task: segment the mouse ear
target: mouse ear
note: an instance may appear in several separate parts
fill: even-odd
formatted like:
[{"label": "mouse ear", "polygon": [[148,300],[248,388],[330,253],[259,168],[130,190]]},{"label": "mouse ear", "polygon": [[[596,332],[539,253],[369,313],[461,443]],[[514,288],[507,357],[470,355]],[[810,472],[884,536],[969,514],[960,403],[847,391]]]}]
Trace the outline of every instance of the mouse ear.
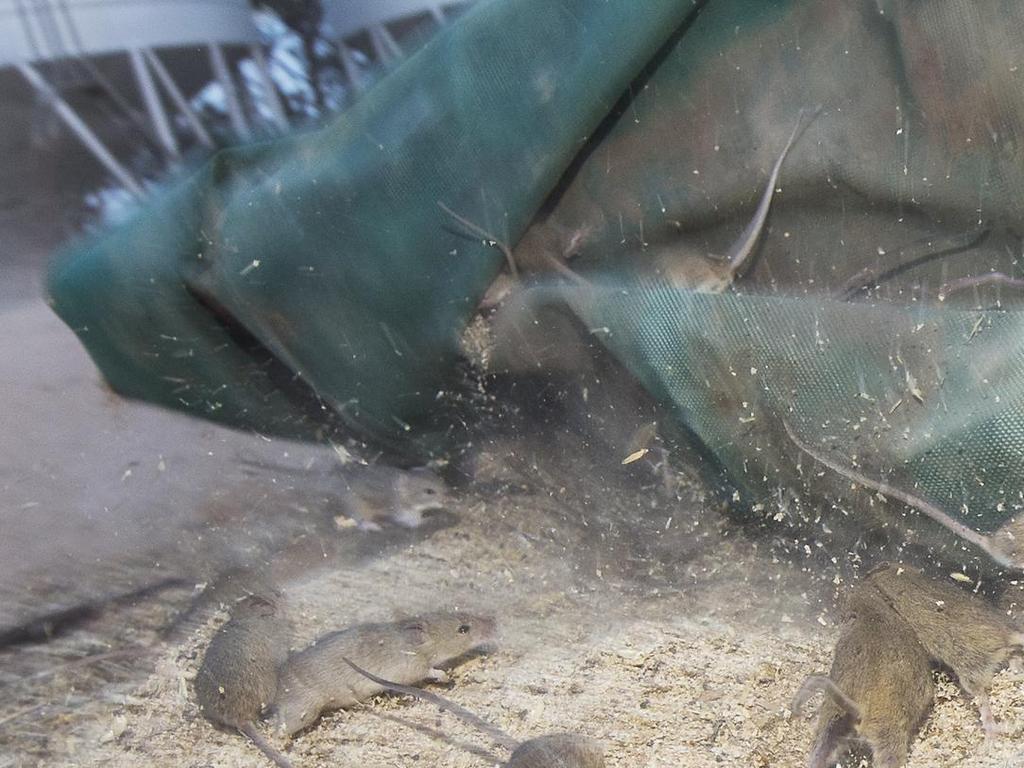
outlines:
[{"label": "mouse ear", "polygon": [[415,619],[411,619],[401,623],[400,628],[403,635],[411,644],[418,646],[424,645],[427,641],[428,637],[428,633],[426,625],[421,620]]}]

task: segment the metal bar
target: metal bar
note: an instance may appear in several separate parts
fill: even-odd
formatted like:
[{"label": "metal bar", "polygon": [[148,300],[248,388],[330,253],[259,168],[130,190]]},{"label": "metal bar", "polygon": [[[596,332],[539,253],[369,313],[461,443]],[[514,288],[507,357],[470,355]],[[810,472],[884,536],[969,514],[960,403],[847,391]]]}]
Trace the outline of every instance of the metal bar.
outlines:
[{"label": "metal bar", "polygon": [[159,141],[167,155],[172,159],[180,159],[180,151],[163,103],[143,54],[137,47],[131,47],[128,51],[137,86],[142,96],[149,119],[154,128]]},{"label": "metal bar", "polygon": [[115,104],[136,127],[147,136],[148,140],[155,145],[156,141],[152,135],[149,127],[141,115],[102,72],[86,52],[81,36],[66,0],[57,0],[64,26],[67,30],[74,51],[74,55],[79,63]]},{"label": "metal bar", "polygon": [[150,142],[156,143],[149,127],[139,112],[133,108],[127,100],[102,73],[93,61],[84,54],[79,53],[75,56],[85,70],[89,73],[119,109],[124,113],[125,117],[143,133],[147,136]]},{"label": "metal bar", "polygon": [[386,67],[393,62],[393,54],[389,49],[384,39],[380,33],[380,25],[375,25],[369,28],[370,41],[375,55],[378,61]]},{"label": "metal bar", "polygon": [[189,124],[198,141],[208,148],[215,147],[213,140],[198,116],[186,99],[168,71],[154,51],[148,48],[143,48],[142,50],[161,84],[170,97]]},{"label": "metal bar", "polygon": [[337,45],[343,68],[346,78],[351,86],[358,92],[365,90],[365,86],[362,79],[360,71],[351,51],[343,41],[338,41]]},{"label": "metal bar", "polygon": [[218,43],[210,42],[208,45],[212,67],[215,75],[223,89],[232,126],[237,136],[245,140],[251,138],[251,133],[245,118],[229,68],[223,53]]},{"label": "metal bar", "polygon": [[399,44],[395,39],[385,24],[381,23],[377,28],[379,34],[383,43],[390,53],[394,60],[399,61],[405,58],[405,53]]},{"label": "metal bar", "polygon": [[141,185],[128,170],[121,165],[89,127],[29,63],[19,63],[15,66],[28,83],[45,99],[50,103],[58,116],[96,158],[126,189],[140,199],[145,195]]},{"label": "metal bar", "polygon": [[259,74],[262,90],[272,113],[275,124],[283,131],[289,128],[288,118],[279,94],[270,75],[269,67],[260,44],[251,44],[250,49]]}]

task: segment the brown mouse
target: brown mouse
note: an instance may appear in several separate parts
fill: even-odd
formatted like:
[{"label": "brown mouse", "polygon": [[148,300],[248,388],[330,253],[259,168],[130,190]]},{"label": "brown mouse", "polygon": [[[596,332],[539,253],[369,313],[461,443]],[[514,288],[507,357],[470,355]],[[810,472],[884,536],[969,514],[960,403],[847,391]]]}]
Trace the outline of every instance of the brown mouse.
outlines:
[{"label": "brown mouse", "polygon": [[[798,120],[787,142],[777,158],[753,216],[741,234],[721,259],[710,259],[702,255],[680,254],[678,247],[665,247],[653,257],[653,270],[674,286],[698,292],[721,293],[729,289],[750,265],[767,218],[783,163],[798,138],[821,112],[822,106],[800,111]],[[512,290],[509,284],[519,280],[519,266],[546,271],[554,270],[582,287],[589,287],[590,283],[565,264],[590,234],[587,226],[570,231],[550,225],[536,226],[528,230],[514,250],[501,239],[452,210],[439,200],[438,205],[447,215],[464,227],[470,235],[499,250],[504,254],[512,280],[493,284],[482,304],[485,308],[495,306]]]},{"label": "brown mouse", "polygon": [[523,742],[519,742],[494,725],[445,698],[434,693],[381,678],[362,668],[347,658],[342,657],[343,661],[360,674],[387,690],[412,696],[431,703],[454,714],[464,721],[484,732],[500,745],[510,749],[512,753],[504,768],[604,768],[604,749],[598,742],[588,737],[567,733],[546,734]]},{"label": "brown mouse", "polygon": [[872,585],[860,585],[851,592],[844,607],[841,631],[829,676],[808,676],[791,705],[797,714],[809,698],[820,689],[827,694],[820,711],[815,738],[807,764],[809,768],[824,768],[830,764],[844,742],[850,738],[864,742],[872,749],[875,768],[897,768],[905,764],[912,739],[931,706],[934,698],[934,685],[929,655],[916,638],[912,629],[886,602]]},{"label": "brown mouse", "polygon": [[346,492],[343,501],[343,513],[358,523],[359,527],[365,530],[379,530],[382,522],[389,521],[404,527],[414,528],[422,524],[424,511],[445,508],[449,500],[447,489],[440,477],[426,467],[404,470],[384,465],[371,465],[348,468],[343,473]]},{"label": "brown mouse", "polygon": [[314,723],[324,711],[349,707],[381,692],[384,688],[347,667],[344,657],[380,671],[400,683],[414,684],[427,679],[443,681],[448,677],[439,667],[454,660],[491,641],[495,632],[495,620],[460,612],[435,612],[393,623],[362,624],[324,635],[303,650],[291,655],[280,670],[278,694],[274,704],[274,730],[290,737]]},{"label": "brown mouse", "polygon": [[1008,618],[983,600],[954,585],[930,579],[911,567],[886,564],[876,568],[868,576],[865,582],[877,588],[893,608],[912,629],[933,660],[951,669],[966,692],[977,699],[986,736],[992,737],[997,730],[988,699],[993,677],[1024,644],[1024,636]]},{"label": "brown mouse", "polygon": [[604,768],[605,764],[603,747],[597,742],[587,737],[568,733],[554,733],[540,736],[522,743],[512,754],[504,768]]},{"label": "brown mouse", "polygon": [[229,619],[211,639],[194,682],[197,701],[204,716],[216,724],[237,730],[248,738],[280,768],[290,768],[290,762],[256,730],[255,724],[264,710],[276,697],[278,685],[278,669],[287,657],[291,627],[284,613],[279,595],[268,592],[261,595],[247,595],[234,605]]}]

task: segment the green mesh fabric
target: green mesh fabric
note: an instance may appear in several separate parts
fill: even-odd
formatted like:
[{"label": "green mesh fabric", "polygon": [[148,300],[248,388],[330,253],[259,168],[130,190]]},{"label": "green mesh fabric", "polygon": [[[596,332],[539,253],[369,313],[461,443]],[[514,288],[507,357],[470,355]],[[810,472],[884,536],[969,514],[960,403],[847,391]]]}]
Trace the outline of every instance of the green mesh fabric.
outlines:
[{"label": "green mesh fabric", "polygon": [[[675,0],[496,0],[482,2],[327,127],[305,136],[227,151],[121,229],[72,250],[57,261],[49,282],[55,309],[80,336],[117,391],[244,428],[315,438],[328,414],[377,439],[437,445],[427,430],[457,358],[456,340],[503,261],[493,244],[468,236],[439,203],[511,245],[545,300],[567,304],[714,455],[731,480],[752,502],[799,478],[812,483],[826,473],[795,448],[781,423],[836,461],[916,491],[981,530],[990,530],[1020,506],[1022,398],[1018,312],[1024,176],[1024,6],[995,0],[712,0],[701,5]],[[824,107],[788,157],[757,260],[728,295],[699,295],[650,280],[650,265],[659,259],[723,253],[748,220],[801,108]],[[590,294],[545,272],[543,256],[570,257],[573,270],[602,282]]]},{"label": "green mesh fabric", "polygon": [[852,483],[812,461],[787,434],[786,425],[805,444],[868,477],[885,480],[938,504],[976,529],[990,531],[1023,506],[1019,482],[1024,473],[1024,388],[1024,320],[1015,312],[983,313],[924,307],[870,306],[832,300],[810,302],[802,297],[697,294],[661,285],[615,281],[613,285],[561,295],[600,339],[638,376],[648,390],[677,407],[677,414],[746,495],[747,504],[769,501],[779,490],[824,477],[823,488],[849,496]]},{"label": "green mesh fabric", "polygon": [[[654,0],[637,14],[632,3],[497,1],[481,3],[377,86],[351,109],[319,131],[263,145],[226,150],[124,227],[66,253],[56,261],[48,282],[54,310],[77,332],[116,391],[238,426],[289,436],[316,436],[318,406],[381,440],[411,436],[449,377],[456,357],[458,333],[502,261],[498,251],[462,233],[438,203],[516,239],[575,154],[637,72],[693,8],[675,0]],[[265,386],[271,359],[288,368],[296,382],[275,374],[280,389]],[[237,341],[239,333],[262,352],[258,364]]]}]

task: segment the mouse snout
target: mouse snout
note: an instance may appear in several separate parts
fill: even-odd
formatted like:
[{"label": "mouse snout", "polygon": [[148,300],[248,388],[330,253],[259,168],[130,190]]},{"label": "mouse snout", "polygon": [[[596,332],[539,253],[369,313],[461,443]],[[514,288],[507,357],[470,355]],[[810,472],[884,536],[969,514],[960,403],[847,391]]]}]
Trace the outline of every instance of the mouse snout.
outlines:
[{"label": "mouse snout", "polygon": [[400,503],[417,511],[438,510],[446,508],[450,501],[450,496],[446,484],[434,473],[424,469],[409,470],[398,477],[397,486],[397,494]]},{"label": "mouse snout", "polygon": [[458,627],[458,631],[465,634],[474,641],[473,647],[477,647],[491,644],[496,642],[498,636],[497,627],[497,621],[492,617],[470,617]]},{"label": "mouse snout", "polygon": [[442,508],[450,502],[451,496],[447,487],[444,483],[439,480],[437,482],[424,488],[421,497],[424,503],[431,504],[436,508]]},{"label": "mouse snout", "polygon": [[444,634],[447,639],[445,643],[462,653],[490,645],[495,641],[497,634],[497,622],[493,617],[463,612],[456,612],[448,615],[445,620]]},{"label": "mouse snout", "polygon": [[441,491],[425,491],[420,495],[416,505],[420,511],[444,510],[448,505],[450,500],[446,492]]}]

